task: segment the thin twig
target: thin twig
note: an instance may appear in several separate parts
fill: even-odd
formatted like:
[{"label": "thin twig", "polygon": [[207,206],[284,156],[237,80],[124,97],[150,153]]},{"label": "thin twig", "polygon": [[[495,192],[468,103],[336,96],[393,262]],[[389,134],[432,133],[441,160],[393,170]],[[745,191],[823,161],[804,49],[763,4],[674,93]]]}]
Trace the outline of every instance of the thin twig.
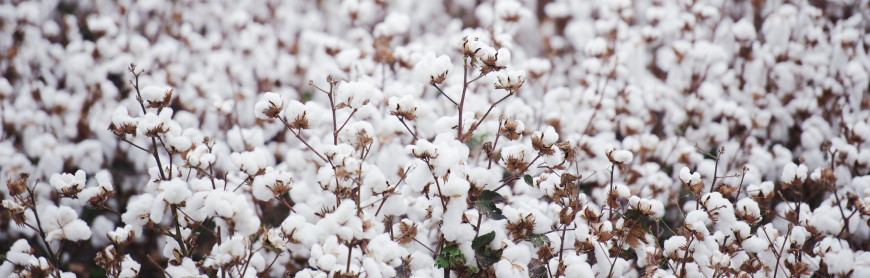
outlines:
[{"label": "thin twig", "polygon": [[439,92],[455,105],[458,105],[458,103],[451,98],[445,93],[442,90],[437,84],[432,84]]},{"label": "thin twig", "polygon": [[540,152],[533,160],[520,171],[507,178],[502,180],[503,184],[491,191],[497,191],[505,186],[509,184],[513,181],[519,178],[519,176],[525,172],[530,166],[534,164],[534,162],[542,156]]},{"label": "thin twig", "polygon": [[50,245],[46,238],[46,234],[42,226],[38,211],[38,208],[35,202],[36,197],[32,188],[28,187],[25,187],[30,195],[30,200],[32,208],[40,236],[40,238],[45,246],[48,253],[49,253],[50,259],[55,268],[55,270],[57,277],[60,277],[60,259],[52,250]]},{"label": "thin twig", "polygon": [[468,132],[466,134],[462,139],[463,142],[472,136],[473,133],[486,118],[489,114],[494,108],[497,105],[505,100],[509,97],[513,95],[515,93],[511,90],[509,90],[509,93],[491,105],[485,114],[475,123],[470,127]]},{"label": "thin twig", "polygon": [[[415,141],[418,140],[419,140],[416,134],[416,132],[413,132],[406,123],[403,118],[397,115],[396,116],[398,119],[404,126],[413,137]],[[413,145],[413,142],[412,143]]]},{"label": "thin twig", "polygon": [[334,135],[337,138],[339,132],[344,128],[351,118],[358,110],[356,109],[355,108],[344,122],[338,129],[334,131]]},{"label": "thin twig", "polygon": [[279,117],[279,120],[293,133],[295,137],[301,141],[306,147],[317,155],[323,161],[331,164],[331,162],[322,155],[308,143],[305,139],[301,137],[301,135],[291,128],[290,124],[284,119]]},{"label": "thin twig", "polygon": [[464,67],[463,76],[463,87],[460,101],[458,105],[458,117],[457,136],[457,140],[462,141],[463,131],[463,111],[466,94],[469,84],[467,80],[468,76],[468,63],[466,58],[464,56],[463,61],[463,69]]}]

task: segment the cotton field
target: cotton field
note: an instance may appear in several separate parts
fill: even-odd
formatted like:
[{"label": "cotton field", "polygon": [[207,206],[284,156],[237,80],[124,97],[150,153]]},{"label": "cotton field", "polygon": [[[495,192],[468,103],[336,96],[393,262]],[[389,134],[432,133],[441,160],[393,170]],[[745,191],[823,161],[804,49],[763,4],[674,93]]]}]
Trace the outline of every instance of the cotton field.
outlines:
[{"label": "cotton field", "polygon": [[314,1],[8,0],[0,3],[0,170],[0,244],[2,277],[735,277],[870,277],[870,0],[643,0],[456,0],[434,1],[370,0],[324,0]]}]

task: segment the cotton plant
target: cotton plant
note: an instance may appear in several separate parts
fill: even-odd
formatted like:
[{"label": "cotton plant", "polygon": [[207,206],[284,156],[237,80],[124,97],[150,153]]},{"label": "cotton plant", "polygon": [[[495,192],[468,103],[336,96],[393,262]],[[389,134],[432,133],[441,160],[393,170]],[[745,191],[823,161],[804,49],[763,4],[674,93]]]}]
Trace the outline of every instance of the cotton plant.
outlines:
[{"label": "cotton plant", "polygon": [[266,5],[225,1],[174,3],[99,0],[80,3],[28,1],[1,4],[0,73],[0,177],[7,252],[0,273],[12,277],[66,277],[104,271],[108,277],[166,276],[173,277],[481,277],[763,277],[860,276],[870,273],[870,256],[863,241],[870,233],[870,162],[867,102],[868,71],[865,0],[852,5],[747,1],[551,1],[537,5],[511,0],[406,3],[364,0],[288,1]]}]

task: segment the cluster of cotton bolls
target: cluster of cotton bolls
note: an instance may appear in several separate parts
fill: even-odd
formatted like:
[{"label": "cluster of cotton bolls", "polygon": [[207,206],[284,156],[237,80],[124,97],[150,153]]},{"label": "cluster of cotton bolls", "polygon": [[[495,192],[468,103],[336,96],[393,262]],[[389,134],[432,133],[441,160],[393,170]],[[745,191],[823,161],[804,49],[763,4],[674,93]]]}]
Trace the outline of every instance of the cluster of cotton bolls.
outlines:
[{"label": "cluster of cotton bolls", "polygon": [[110,277],[164,276],[175,277],[751,277],[870,276],[870,98],[870,1],[570,0],[399,1],[395,0],[250,1],[74,1],[41,0],[0,2],[0,174],[1,186],[0,248],[6,251],[0,277],[68,277],[103,273]]}]

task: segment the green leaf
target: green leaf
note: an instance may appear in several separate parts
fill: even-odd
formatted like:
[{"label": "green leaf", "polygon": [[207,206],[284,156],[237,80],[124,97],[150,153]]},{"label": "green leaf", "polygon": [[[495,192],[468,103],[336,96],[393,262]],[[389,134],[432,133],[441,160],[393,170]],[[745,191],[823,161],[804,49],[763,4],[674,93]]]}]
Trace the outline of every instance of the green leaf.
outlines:
[{"label": "green leaf", "polygon": [[447,268],[449,267],[449,263],[443,254],[439,254],[436,258],[435,262],[435,266],[438,268]]},{"label": "green leaf", "polygon": [[479,254],[477,259],[479,263],[480,263],[482,267],[486,268],[495,264],[499,261],[501,256],[501,251],[497,252],[487,249],[487,254],[480,255]]},{"label": "green leaf", "polygon": [[489,190],[483,190],[480,195],[479,200],[488,201],[494,203],[500,203],[504,201],[506,199],[499,194],[493,191]]},{"label": "green leaf", "polygon": [[494,231],[489,233],[479,236],[472,241],[472,248],[477,252],[482,252],[489,243],[494,239],[495,235]]},{"label": "green leaf", "polygon": [[464,256],[460,251],[458,246],[450,246],[442,249],[440,253],[436,258],[435,262],[435,266],[439,268],[448,268],[452,266],[456,266],[464,264],[466,260]]},{"label": "green leaf", "polygon": [[529,273],[530,277],[537,278],[546,278],[547,276],[547,270],[545,266],[538,266],[540,267],[533,268],[529,270]]},{"label": "green leaf", "polygon": [[504,198],[499,194],[495,192],[488,190],[484,190],[480,195],[478,200],[476,204],[477,209],[490,218],[496,220],[500,220],[505,218],[502,213],[501,209],[497,208],[495,204],[499,203],[504,201]]},{"label": "green leaf", "polygon": [[536,247],[540,247],[549,244],[550,241],[548,237],[544,234],[529,234],[523,239],[530,242]]},{"label": "green leaf", "polygon": [[479,208],[485,215],[491,219],[496,220],[500,220],[505,219],[504,215],[502,213],[501,209],[497,208],[494,204],[490,203],[488,203],[488,205],[479,206]]},{"label": "green leaf", "polygon": [[524,174],[524,180],[528,185],[533,186],[534,186],[534,184],[533,179],[531,175],[526,174],[525,176]]},{"label": "green leaf", "polygon": [[311,100],[313,99],[313,95],[312,92],[310,92],[306,91],[301,94],[302,98],[302,102],[306,102]]},{"label": "green leaf", "polygon": [[484,133],[482,134],[474,135],[466,142],[464,143],[470,148],[474,148],[480,145],[484,142],[485,137],[490,135],[488,133]]}]

